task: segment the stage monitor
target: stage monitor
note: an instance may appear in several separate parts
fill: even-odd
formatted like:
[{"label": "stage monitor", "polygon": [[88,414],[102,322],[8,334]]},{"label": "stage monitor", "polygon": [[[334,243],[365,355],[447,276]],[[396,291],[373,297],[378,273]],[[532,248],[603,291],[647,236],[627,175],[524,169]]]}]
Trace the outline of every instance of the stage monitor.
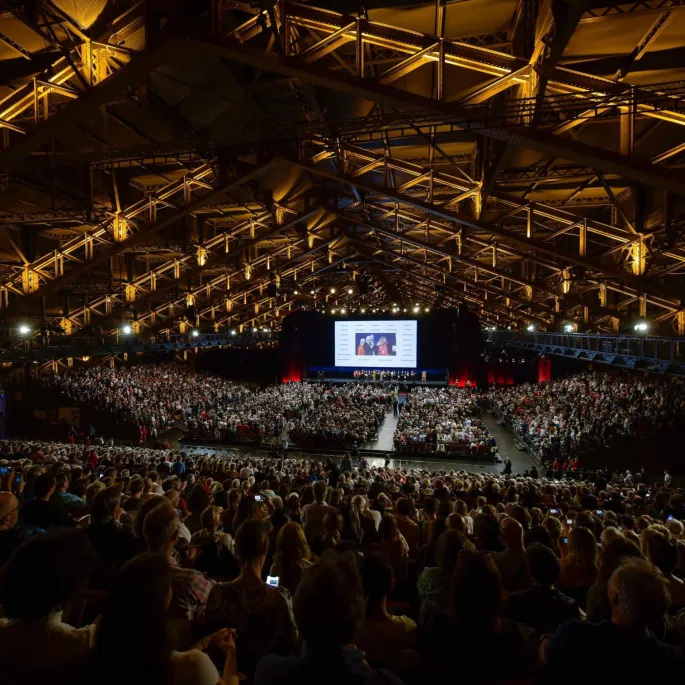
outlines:
[{"label": "stage monitor", "polygon": [[392,320],[390,321],[335,321],[335,366],[357,368],[417,368],[417,320]]}]

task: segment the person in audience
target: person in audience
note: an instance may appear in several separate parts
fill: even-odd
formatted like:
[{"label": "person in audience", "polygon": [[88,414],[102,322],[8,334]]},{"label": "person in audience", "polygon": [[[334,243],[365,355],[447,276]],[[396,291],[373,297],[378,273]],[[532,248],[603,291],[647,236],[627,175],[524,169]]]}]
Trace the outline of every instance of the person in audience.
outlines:
[{"label": "person in audience", "polygon": [[138,512],[145,500],[142,497],[144,489],[145,483],[143,479],[134,477],[130,482],[128,495],[122,504],[122,509],[128,513],[133,513]]},{"label": "person in audience", "polygon": [[122,511],[120,506],[121,490],[120,485],[114,485],[99,492],[94,498],[91,509],[90,522],[85,532],[98,555],[99,562],[95,571],[92,583],[97,587],[106,588],[117,569],[136,554],[137,548],[136,540],[131,530],[122,526],[120,519]]},{"label": "person in audience", "polygon": [[[427,625],[422,638],[422,655],[425,672],[465,681],[484,682],[497,682],[504,679],[513,681],[530,675],[532,667],[523,635],[516,625],[503,619],[503,590],[499,573],[492,559],[487,553],[481,551],[461,553],[453,576],[450,600],[447,610],[436,615]],[[455,645],[466,658],[454,659]]]},{"label": "person in audience", "polygon": [[66,685],[79,680],[93,644],[94,626],[90,625],[77,629],[62,620],[62,613],[67,605],[87,583],[96,560],[95,553],[86,536],[81,531],[56,528],[45,533],[34,536],[19,546],[0,571],[0,603],[3,613],[0,623],[0,672],[3,685],[47,682]]},{"label": "person in audience", "polygon": [[192,535],[203,528],[202,515],[210,504],[211,499],[208,492],[203,485],[198,483],[194,485],[189,495],[187,504],[191,513],[184,519],[184,523]]},{"label": "person in audience", "polygon": [[20,503],[16,496],[10,492],[0,492],[0,569],[6,563],[16,548],[26,540],[36,535],[44,532],[43,529],[24,525],[19,525],[19,519]]},{"label": "person in audience", "polygon": [[52,498],[55,503],[63,505],[68,511],[84,509],[87,507],[87,503],[83,499],[68,491],[69,485],[69,478],[65,473],[61,473],[56,476],[56,489]]},{"label": "person in audience", "polygon": [[172,568],[172,583],[171,614],[173,618],[182,618],[190,621],[193,626],[200,626],[204,619],[206,606],[211,592],[215,584],[213,580],[205,578],[200,572],[191,568],[183,568],[173,555],[179,538],[180,519],[178,513],[161,497],[162,502],[153,508],[146,514],[143,524],[143,534],[149,552],[162,554],[167,557]]},{"label": "person in audience", "polygon": [[594,623],[571,620],[561,625],[550,640],[541,647],[541,654],[547,665],[547,680],[560,684],[584,682],[590,670],[592,682],[633,682],[635,677],[648,676],[650,680],[670,679],[683,668],[685,657],[683,650],[661,642],[649,632],[648,627],[662,621],[670,602],[667,584],[659,571],[645,560],[635,558],[624,561],[611,575],[608,585],[608,594],[611,611],[610,620]]},{"label": "person in audience", "polygon": [[240,564],[240,575],[231,582],[215,584],[211,592],[207,605],[205,632],[210,633],[228,627],[236,630],[239,637],[237,641],[239,671],[251,678],[260,659],[269,654],[291,654],[294,649],[296,638],[290,595],[284,588],[270,586],[265,583],[262,574],[268,550],[268,534],[262,521],[252,519],[244,522],[237,531],[235,543],[236,554]]},{"label": "person in audience", "polygon": [[598,547],[595,539],[590,530],[584,527],[576,527],[571,530],[567,538],[560,539],[561,565],[559,587],[563,593],[577,600],[582,608],[585,607],[588,590],[598,577]]},{"label": "person in audience", "polygon": [[413,514],[410,500],[402,496],[397,502],[396,507],[396,523],[399,531],[406,541],[408,546],[409,554],[414,559],[418,552],[418,547],[421,533],[421,529],[417,522],[413,519]]},{"label": "person in audience", "polygon": [[35,498],[24,505],[21,510],[24,525],[40,528],[47,530],[53,527],[73,527],[75,523],[68,513],[65,506],[61,503],[56,503],[51,500],[56,491],[56,478],[50,473],[44,473],[37,477],[34,484]]},{"label": "person in audience", "polygon": [[362,543],[365,548],[369,548],[374,544],[378,542],[378,536],[377,529],[374,518],[366,515],[367,507],[367,502],[365,497],[361,495],[355,495],[350,502],[356,509],[362,536]]},{"label": "person in audience", "polygon": [[331,507],[324,519],[323,524],[323,531],[322,535],[316,537],[311,546],[311,550],[315,555],[320,557],[326,550],[341,550],[343,545],[342,537],[343,521],[342,515],[334,508]]},{"label": "person in audience", "polygon": [[408,575],[409,548],[406,541],[400,532],[394,516],[387,514],[383,517],[379,530],[380,541],[378,545],[378,549],[387,559],[392,567],[395,578],[399,580],[405,580]]},{"label": "person in audience", "polygon": [[290,522],[282,527],[276,539],[276,545],[270,575],[279,577],[279,586],[288,591],[293,598],[301,581],[303,571],[312,565],[311,558],[311,553],[302,528],[298,523]]},{"label": "person in audience", "polygon": [[394,575],[391,567],[386,558],[381,555],[373,553],[365,556],[361,573],[366,603],[366,614],[363,622],[356,631],[354,643],[359,649],[363,650],[369,663],[378,667],[401,668],[399,658],[405,650],[415,650],[417,646],[417,627],[415,622],[406,616],[394,616],[387,612],[387,601],[394,588]]},{"label": "person in audience", "polygon": [[503,586],[506,591],[511,592],[527,589],[530,584],[530,578],[528,572],[527,559],[523,541],[524,530],[520,522],[513,518],[504,518],[501,524],[501,540],[505,547],[504,551],[494,554],[494,561],[500,573]]},{"label": "person in audience", "polygon": [[540,543],[532,543],[526,550],[526,559],[528,574],[533,583],[531,588],[512,593],[507,599],[505,613],[508,618],[531,627],[540,635],[554,632],[558,626],[566,620],[580,617],[580,611],[576,601],[560,592],[556,587],[560,572],[560,561],[550,548]]},{"label": "person in audience", "polygon": [[383,683],[389,685],[401,685],[402,681],[388,671],[375,672],[369,670],[362,651],[354,646],[355,634],[364,619],[365,611],[364,593],[356,566],[346,558],[329,557],[305,571],[294,602],[294,611],[298,632],[303,644],[302,656],[285,656],[271,655],[262,659],[255,674],[254,685],[278,685],[282,683],[304,683],[317,682],[325,676],[326,682],[336,685],[353,682]]},{"label": "person in audience", "polygon": [[464,551],[470,552],[475,551],[475,547],[463,534],[453,530],[448,530],[439,537],[437,549],[437,567],[425,567],[418,578],[417,589],[420,601],[420,618],[422,623],[445,607],[448,601],[452,576],[460,553]]},{"label": "person in audience", "polygon": [[[105,607],[95,635],[95,646],[88,666],[92,682],[115,685],[132,680],[131,666],[134,670],[133,681],[144,683],[193,683],[197,685],[239,685],[234,635],[227,627],[203,640],[188,651],[176,651],[172,649],[167,627],[169,606],[172,593],[173,571],[167,557],[162,554],[144,553],[129,561],[121,570],[109,591]],[[225,654],[221,678],[209,656],[203,650],[212,648],[218,649]],[[138,619],[132,622],[132,615]]]},{"label": "person in audience", "polygon": [[313,485],[314,502],[308,504],[302,508],[302,518],[304,530],[307,539],[310,544],[319,536],[323,534],[324,520],[327,514],[335,510],[334,508],[325,503],[325,499],[327,488],[326,482],[318,481]]}]

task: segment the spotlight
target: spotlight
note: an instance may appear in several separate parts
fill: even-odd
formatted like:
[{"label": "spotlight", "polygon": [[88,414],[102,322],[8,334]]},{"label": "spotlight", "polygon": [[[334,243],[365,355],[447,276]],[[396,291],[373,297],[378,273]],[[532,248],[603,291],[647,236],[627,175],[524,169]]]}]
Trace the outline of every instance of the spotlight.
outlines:
[{"label": "spotlight", "polygon": [[299,295],[299,290],[294,290],[293,294],[296,296]]},{"label": "spotlight", "polygon": [[372,311],[372,313],[376,313],[377,309],[376,311],[375,307]]},{"label": "spotlight", "polygon": [[365,314],[366,313],[366,309],[364,308],[363,308],[360,310],[362,314]]},{"label": "spotlight", "polygon": [[529,324],[527,327],[527,331],[530,332],[536,331],[535,330],[535,325],[533,324]]},{"label": "spotlight", "polygon": [[257,328],[255,327],[253,327],[252,330],[253,333],[256,333],[257,332]]},{"label": "spotlight", "polygon": [[21,335],[26,335],[30,333],[31,331],[30,327],[26,325],[21,325],[18,330]]},{"label": "spotlight", "polygon": [[430,309],[429,308],[425,308],[424,311],[425,313],[429,313],[430,311]]},{"label": "spotlight", "polygon": [[405,307],[403,310],[403,313],[406,313],[407,311],[407,310]]},{"label": "spotlight", "polygon": [[231,329],[231,332],[230,332],[232,336],[235,336],[237,333],[236,329]]},{"label": "spotlight", "polygon": [[200,334],[200,332],[196,329],[192,331],[192,336],[194,337],[198,337]]},{"label": "spotlight", "polygon": [[330,294],[334,294],[336,293],[336,289],[334,287],[330,288]]},{"label": "spotlight", "polygon": [[130,325],[124,325],[122,328],[122,333],[126,335],[130,334],[132,331],[132,329]]},{"label": "spotlight", "polygon": [[315,294],[315,290],[312,289],[310,292],[311,295],[314,295]]},{"label": "spotlight", "polygon": [[420,308],[417,306],[415,307],[414,307],[413,311],[414,313],[418,313],[420,312]]},{"label": "spotlight", "polygon": [[347,292],[348,295],[352,295],[353,293],[353,289],[348,287]]},{"label": "spotlight", "polygon": [[573,324],[566,324],[564,327],[564,331],[567,333],[573,333],[575,329]]},{"label": "spotlight", "polygon": [[646,322],[639,322],[634,325],[634,330],[640,332],[646,332],[649,328],[649,324]]},{"label": "spotlight", "polygon": [[346,314],[347,309],[343,308],[340,310],[341,314]]},{"label": "spotlight", "polygon": [[337,310],[336,309],[332,309],[331,312],[331,314],[335,314]]}]

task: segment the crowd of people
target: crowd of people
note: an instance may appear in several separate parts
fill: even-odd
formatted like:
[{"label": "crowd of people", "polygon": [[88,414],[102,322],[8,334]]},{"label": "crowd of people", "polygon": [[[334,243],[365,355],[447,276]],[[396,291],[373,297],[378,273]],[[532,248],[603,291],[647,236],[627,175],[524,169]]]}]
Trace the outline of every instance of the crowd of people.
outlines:
[{"label": "crowd of people", "polygon": [[651,378],[592,372],[588,371],[545,383],[489,389],[488,396],[489,405],[527,441],[546,463],[556,460],[570,463],[581,450],[607,446],[623,438],[647,437],[685,423],[685,382],[675,378]]},{"label": "crowd of people", "polygon": [[406,403],[402,406],[394,438],[395,449],[409,451],[427,448],[437,451],[456,451],[489,454],[496,452],[496,441],[487,428],[480,419],[480,396],[470,389],[416,387],[407,397]]},{"label": "crowd of people", "polygon": [[683,666],[685,638],[685,493],[666,480],[652,484],[628,474],[597,474],[579,481],[391,467],[352,467],[350,459],[317,461],[258,456],[238,451],[226,456],[137,448],[0,442],[0,668],[3,683],[65,682],[237,684],[242,680],[260,685],[322,681],[335,683],[512,682],[630,682],[641,676],[659,680],[676,675]]},{"label": "crowd of people", "polygon": [[128,368],[82,367],[70,369],[60,375],[46,376],[46,382],[69,396],[136,423],[140,429],[141,442],[157,438],[162,431],[172,426],[181,425],[191,436],[210,441],[235,441],[247,443],[294,441],[301,445],[318,444],[360,445],[375,438],[387,410],[392,406],[393,392],[390,385],[351,384],[329,388],[320,384],[294,383],[271,385],[261,389],[250,389],[219,376],[196,371],[191,367],[174,363],[137,365]]}]

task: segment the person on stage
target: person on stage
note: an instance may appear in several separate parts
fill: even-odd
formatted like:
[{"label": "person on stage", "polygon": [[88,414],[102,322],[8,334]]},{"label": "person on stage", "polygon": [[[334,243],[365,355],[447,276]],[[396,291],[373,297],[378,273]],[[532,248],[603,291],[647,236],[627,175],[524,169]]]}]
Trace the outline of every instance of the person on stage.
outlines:
[{"label": "person on stage", "polygon": [[357,352],[358,356],[372,356],[377,354],[375,346],[375,339],[374,335],[369,335],[365,338],[361,338],[359,346]]},{"label": "person on stage", "polygon": [[380,356],[388,356],[389,353],[388,348],[387,340],[385,336],[382,336],[378,342],[377,349],[377,354]]}]

